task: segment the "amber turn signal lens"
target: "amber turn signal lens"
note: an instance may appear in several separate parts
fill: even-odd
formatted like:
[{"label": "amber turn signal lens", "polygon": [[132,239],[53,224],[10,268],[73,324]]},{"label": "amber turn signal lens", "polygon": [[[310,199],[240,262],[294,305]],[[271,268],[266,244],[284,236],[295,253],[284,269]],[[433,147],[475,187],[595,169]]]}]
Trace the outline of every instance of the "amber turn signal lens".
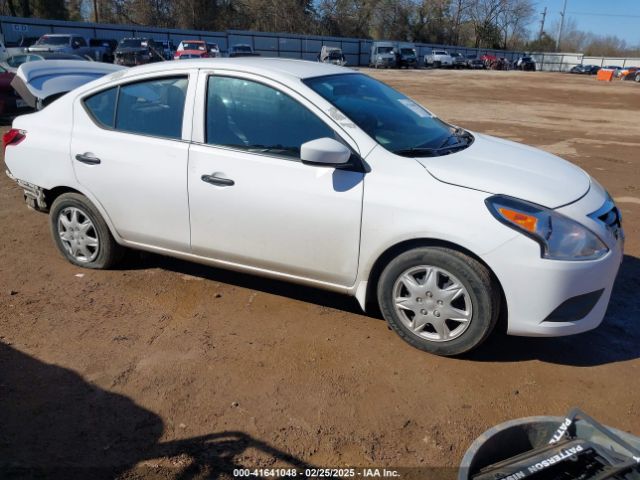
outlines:
[{"label": "amber turn signal lens", "polygon": [[525,214],[521,212],[516,211],[505,208],[499,208],[499,211],[502,216],[515,224],[520,226],[528,231],[532,232],[532,233],[536,232],[537,223],[538,219],[534,216]]}]

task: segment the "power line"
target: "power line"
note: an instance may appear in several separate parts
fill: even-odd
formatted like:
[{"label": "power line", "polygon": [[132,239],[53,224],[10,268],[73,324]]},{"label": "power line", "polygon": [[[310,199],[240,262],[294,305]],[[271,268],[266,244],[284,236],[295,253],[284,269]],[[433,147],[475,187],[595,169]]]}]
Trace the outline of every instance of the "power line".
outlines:
[{"label": "power line", "polygon": [[640,15],[617,14],[598,13],[590,12],[567,12],[568,14],[577,15],[603,16],[610,17],[617,17],[636,18],[640,18]]}]

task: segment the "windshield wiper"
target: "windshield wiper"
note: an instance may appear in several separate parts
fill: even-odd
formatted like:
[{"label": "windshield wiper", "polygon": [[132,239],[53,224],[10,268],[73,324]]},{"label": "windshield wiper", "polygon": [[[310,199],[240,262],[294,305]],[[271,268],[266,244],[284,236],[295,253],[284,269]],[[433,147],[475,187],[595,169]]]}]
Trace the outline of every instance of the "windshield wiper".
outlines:
[{"label": "windshield wiper", "polygon": [[[457,127],[452,134],[447,137],[441,144],[438,148],[442,148],[446,146],[449,141],[453,138],[463,139],[467,139],[469,142],[472,138],[472,135],[470,133],[459,127]],[[459,143],[452,145],[456,146],[462,142],[457,142]]]},{"label": "windshield wiper", "polygon": [[392,153],[403,156],[440,156],[452,153],[456,150],[466,148],[467,144],[459,143],[450,146],[438,148],[418,147],[404,149],[400,149],[392,151]]}]

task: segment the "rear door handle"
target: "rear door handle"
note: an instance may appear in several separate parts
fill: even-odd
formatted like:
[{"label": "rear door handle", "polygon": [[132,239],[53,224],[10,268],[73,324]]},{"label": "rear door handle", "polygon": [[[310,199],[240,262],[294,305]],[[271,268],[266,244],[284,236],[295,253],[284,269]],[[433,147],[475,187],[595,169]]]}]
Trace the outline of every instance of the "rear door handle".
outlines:
[{"label": "rear door handle", "polygon": [[97,156],[96,158],[93,154],[87,153],[83,154],[77,154],[75,157],[76,160],[83,163],[91,165],[96,165],[101,163],[101,161]]},{"label": "rear door handle", "polygon": [[219,177],[215,174],[211,175],[202,175],[201,180],[207,183],[220,186],[232,186],[236,183],[232,180],[227,178]]}]

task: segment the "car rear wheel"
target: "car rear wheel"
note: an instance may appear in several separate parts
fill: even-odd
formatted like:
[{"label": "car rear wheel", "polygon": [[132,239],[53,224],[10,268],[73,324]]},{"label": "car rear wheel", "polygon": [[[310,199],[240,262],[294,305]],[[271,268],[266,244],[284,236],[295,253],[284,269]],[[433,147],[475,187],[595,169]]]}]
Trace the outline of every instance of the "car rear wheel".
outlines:
[{"label": "car rear wheel", "polygon": [[59,196],[53,203],[50,213],[50,224],[53,237],[57,247],[66,259],[73,264],[86,268],[103,269],[111,267],[122,257],[123,249],[114,239],[108,227],[99,212],[87,198],[77,193],[66,193]]},{"label": "car rear wheel", "polygon": [[446,356],[457,355],[474,349],[486,339],[496,324],[499,312],[499,300],[498,289],[486,267],[473,258],[451,249],[439,247],[425,247],[411,250],[401,254],[389,263],[380,276],[377,295],[381,310],[390,327],[412,346],[431,353]]}]

